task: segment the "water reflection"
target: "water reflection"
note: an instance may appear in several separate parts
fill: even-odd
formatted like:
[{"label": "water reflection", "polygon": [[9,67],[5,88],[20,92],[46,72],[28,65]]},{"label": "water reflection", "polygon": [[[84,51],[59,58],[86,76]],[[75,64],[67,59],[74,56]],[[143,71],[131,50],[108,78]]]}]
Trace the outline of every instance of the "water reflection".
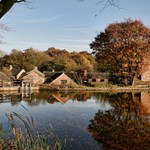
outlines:
[{"label": "water reflection", "polygon": [[[146,150],[150,149],[150,93],[147,92],[131,93],[78,93],[58,93],[40,92],[42,93],[22,94],[0,94],[0,102],[1,108],[0,115],[1,113],[0,119],[3,124],[7,124],[4,120],[2,114],[5,108],[11,109],[18,112],[25,114],[19,106],[23,104],[31,113],[36,120],[36,124],[41,131],[50,122],[54,128],[58,136],[62,141],[62,146],[64,150],[71,149],[82,149],[97,149],[94,147],[98,147],[98,149],[102,149],[101,144],[103,145],[103,149],[109,150],[113,149],[128,150]],[[6,103],[11,104],[11,106],[6,104]],[[93,142],[95,138],[95,144],[94,142]],[[96,142],[100,143],[98,144],[98,146]]]},{"label": "water reflection", "polygon": [[149,120],[150,104],[149,106],[147,105],[148,97],[150,97],[150,93],[115,93],[117,94],[112,93],[108,93],[103,95],[104,94],[96,95],[99,96],[104,101],[109,101],[113,108],[109,110],[105,111],[100,110],[96,113],[94,117],[90,122],[88,126],[88,130],[91,134],[98,142],[103,143],[103,149],[109,150],[108,149],[135,150],[145,150],[150,149],[150,124]]},{"label": "water reflection", "polygon": [[28,105],[33,106],[37,106],[42,103],[49,103],[53,104],[59,102],[63,104],[67,102],[67,101],[71,99],[71,100],[76,101],[83,101],[83,102],[88,100],[92,98],[93,93],[63,93],[55,92],[57,93],[41,92],[37,92],[39,93],[22,94],[0,94],[0,103],[10,103],[12,105],[18,105],[21,101],[25,101]]}]

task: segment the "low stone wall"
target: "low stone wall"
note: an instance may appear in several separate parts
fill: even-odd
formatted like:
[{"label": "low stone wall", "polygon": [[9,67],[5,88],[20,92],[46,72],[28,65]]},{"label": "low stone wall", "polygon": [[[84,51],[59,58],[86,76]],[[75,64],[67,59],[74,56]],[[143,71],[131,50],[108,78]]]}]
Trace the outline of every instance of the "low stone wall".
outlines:
[{"label": "low stone wall", "polygon": [[[15,86],[11,87],[0,87],[0,92],[6,91],[10,92],[8,91],[12,91],[19,92],[20,90],[20,86]],[[37,87],[31,87],[31,91],[38,90],[39,90],[39,86],[35,86]]]},{"label": "low stone wall", "polygon": [[19,91],[19,86],[14,86],[16,87],[0,87],[0,91]]}]

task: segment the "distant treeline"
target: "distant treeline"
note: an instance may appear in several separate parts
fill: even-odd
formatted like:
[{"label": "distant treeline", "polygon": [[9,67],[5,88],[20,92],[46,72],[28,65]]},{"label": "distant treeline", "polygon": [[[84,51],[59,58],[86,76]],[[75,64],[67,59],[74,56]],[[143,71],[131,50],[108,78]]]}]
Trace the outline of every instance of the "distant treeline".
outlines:
[{"label": "distant treeline", "polygon": [[62,50],[52,47],[45,51],[42,51],[36,50],[32,48],[27,49],[23,51],[19,50],[13,49],[10,54],[4,54],[1,50],[0,64],[1,70],[3,67],[7,67],[10,65],[17,69],[24,69],[27,71],[28,71],[34,68],[34,66],[37,66],[40,71],[53,71],[51,70],[60,71],[67,71],[65,72],[77,71],[82,70],[93,71],[97,70],[97,64],[95,59],[90,53],[86,51],[78,52],[69,52],[66,50]]}]

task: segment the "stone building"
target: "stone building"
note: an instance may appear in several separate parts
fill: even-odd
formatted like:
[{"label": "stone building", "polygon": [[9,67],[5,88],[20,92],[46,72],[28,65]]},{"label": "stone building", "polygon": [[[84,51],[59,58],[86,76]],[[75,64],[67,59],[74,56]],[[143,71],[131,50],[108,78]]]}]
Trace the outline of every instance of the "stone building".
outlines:
[{"label": "stone building", "polygon": [[68,76],[64,73],[54,73],[49,77],[48,81],[49,79],[49,85],[56,86],[72,86],[70,85],[75,86],[78,85]]},{"label": "stone building", "polygon": [[33,86],[39,85],[43,83],[44,83],[45,79],[45,75],[41,72],[39,71],[37,67],[34,68],[34,69],[30,71],[25,74],[24,75],[22,78],[22,82],[26,83],[24,82],[29,83],[30,82],[32,87]]},{"label": "stone building", "polygon": [[91,83],[95,83],[93,82],[97,83],[104,82],[108,82],[109,80],[109,75],[111,74],[107,73],[103,73],[99,72],[101,73],[90,73],[92,74],[89,73],[87,77],[87,82]]},{"label": "stone building", "polygon": [[150,65],[145,72],[141,75],[141,80],[144,81],[150,81]]}]

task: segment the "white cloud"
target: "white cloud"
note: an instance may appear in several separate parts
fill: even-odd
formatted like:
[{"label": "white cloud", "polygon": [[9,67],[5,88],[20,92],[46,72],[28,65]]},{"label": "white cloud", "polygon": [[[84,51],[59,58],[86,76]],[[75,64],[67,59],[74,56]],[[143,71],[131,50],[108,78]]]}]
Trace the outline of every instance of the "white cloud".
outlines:
[{"label": "white cloud", "polygon": [[23,23],[44,23],[56,20],[62,17],[60,16],[55,16],[47,18],[36,19],[24,20]]},{"label": "white cloud", "polygon": [[89,44],[90,40],[86,40],[78,39],[71,39],[73,40],[69,39],[64,39],[60,41],[68,42],[72,42],[85,43]]},{"label": "white cloud", "polygon": [[80,32],[88,34],[91,32],[88,32],[92,29],[91,28],[86,26],[75,26],[71,27],[65,27],[61,28],[61,30],[73,32]]}]

